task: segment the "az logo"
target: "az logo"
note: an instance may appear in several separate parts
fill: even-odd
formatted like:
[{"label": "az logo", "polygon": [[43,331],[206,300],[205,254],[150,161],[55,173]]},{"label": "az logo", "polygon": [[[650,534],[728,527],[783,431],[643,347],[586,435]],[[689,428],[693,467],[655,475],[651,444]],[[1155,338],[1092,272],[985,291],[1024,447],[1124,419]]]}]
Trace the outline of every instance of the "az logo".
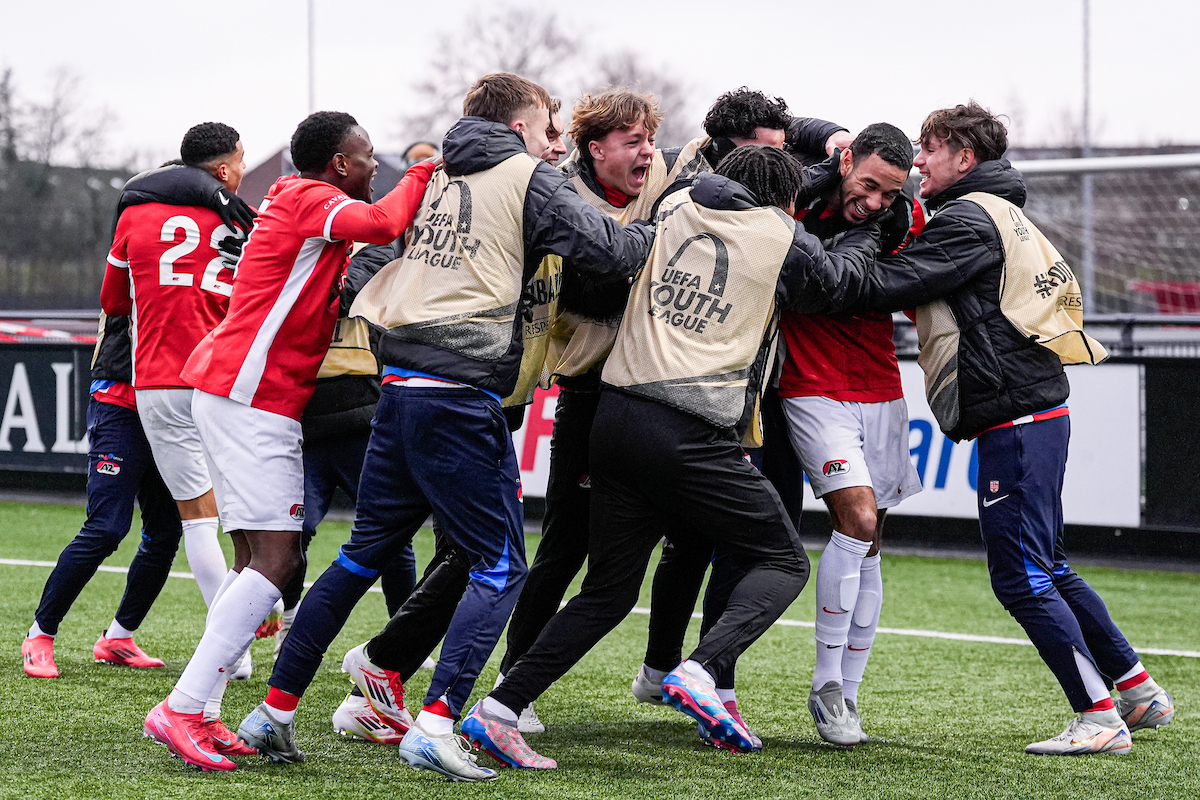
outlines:
[{"label": "az logo", "polygon": [[834,475],[847,474],[850,470],[850,466],[847,460],[833,460],[825,463],[822,470],[824,476],[827,477]]},{"label": "az logo", "polygon": [[97,463],[96,470],[98,474],[113,476],[119,475],[121,469],[120,465],[110,460],[103,460]]},{"label": "az logo", "polygon": [[294,504],[291,508],[289,513],[292,519],[299,521],[303,521],[305,516],[304,508],[304,504]]}]

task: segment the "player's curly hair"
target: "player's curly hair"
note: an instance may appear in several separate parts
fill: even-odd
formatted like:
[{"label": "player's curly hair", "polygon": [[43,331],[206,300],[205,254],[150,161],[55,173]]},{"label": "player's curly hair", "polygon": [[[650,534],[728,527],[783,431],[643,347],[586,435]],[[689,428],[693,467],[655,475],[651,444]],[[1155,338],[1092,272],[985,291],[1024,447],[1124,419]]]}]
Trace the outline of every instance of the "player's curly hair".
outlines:
[{"label": "player's curly hair", "polygon": [[802,171],[799,163],[782,149],[760,145],[748,145],[737,148],[723,159],[714,171],[741,184],[754,194],[762,206],[777,206],[784,207],[794,203],[801,187]]},{"label": "player's curly hair", "polygon": [[969,147],[974,151],[977,161],[982,162],[1001,158],[1007,148],[1007,129],[998,116],[994,115],[975,101],[971,100],[965,105],[960,104],[952,108],[940,109],[929,114],[923,123],[916,144],[925,143],[931,135],[945,141],[954,152]]},{"label": "player's curly hair", "polygon": [[588,93],[575,102],[568,134],[580,153],[580,157],[588,164],[593,163],[588,144],[592,141],[602,139],[613,131],[632,127],[641,121],[652,138],[664,119],[653,94],[638,92],[626,87],[610,87],[595,95]]},{"label": "player's curly hair", "polygon": [[703,124],[705,132],[712,138],[753,138],[757,128],[786,129],[792,118],[785,101],[780,96],[773,99],[762,93],[743,86],[719,96],[708,111]]},{"label": "player's curly hair", "polygon": [[240,137],[237,131],[229,125],[217,122],[204,122],[194,126],[186,132],[181,142],[180,155],[183,163],[190,166],[199,166],[235,152]]},{"label": "player's curly hair", "polygon": [[870,124],[861,130],[849,147],[856,162],[877,154],[885,163],[908,172],[913,166],[913,151],[911,143],[906,134],[896,126],[883,122]]},{"label": "player's curly hair", "polygon": [[322,111],[311,114],[298,125],[291,139],[290,151],[293,164],[299,172],[321,172],[340,150],[343,143],[353,127],[358,125],[356,119],[348,113],[327,111]]}]

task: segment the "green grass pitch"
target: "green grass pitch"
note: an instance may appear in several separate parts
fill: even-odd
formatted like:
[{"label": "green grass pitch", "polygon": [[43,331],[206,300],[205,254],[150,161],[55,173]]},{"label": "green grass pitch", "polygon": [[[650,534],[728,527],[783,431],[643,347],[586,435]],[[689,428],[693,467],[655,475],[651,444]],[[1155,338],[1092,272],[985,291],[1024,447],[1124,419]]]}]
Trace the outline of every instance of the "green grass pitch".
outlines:
[{"label": "green grass pitch", "polygon": [[[1200,658],[1143,654],[1148,669],[1173,695],[1179,710],[1170,728],[1136,734],[1128,757],[1052,758],[1023,755],[1025,743],[1060,733],[1072,714],[1056,683],[1032,647],[880,632],[859,701],[870,744],[843,751],[822,744],[804,708],[813,664],[812,629],[801,625],[773,627],[739,663],[739,705],[766,745],[761,754],[736,756],[703,748],[689,719],[669,708],[636,705],[627,688],[644,650],[647,617],[634,613],[536,704],[548,732],[528,737],[532,746],[559,761],[557,772],[503,771],[498,781],[484,785],[452,784],[400,764],[394,749],[342,738],[332,731],[329,717],[350,686],[338,669],[343,652],[373,635],[386,619],[381,595],[367,594],[336,641],[297,716],[298,742],[309,758],[303,765],[275,766],[260,758],[244,758],[232,774],[202,773],[186,768],[140,733],[146,711],[168,693],[202,632],[204,612],[194,581],[172,578],[136,638],[146,651],[168,661],[163,670],[135,671],[93,663],[91,646],[114,612],[124,585],[124,574],[98,572],[63,623],[55,650],[63,676],[53,681],[28,679],[21,670],[19,650],[50,568],[13,564],[17,560],[52,562],[83,522],[81,508],[0,502],[0,624],[8,654],[0,671],[0,798],[140,798],[235,799],[488,797],[493,798],[829,798],[833,800],[1056,798],[1192,798],[1200,796]],[[883,627],[1024,639],[1021,631],[992,598],[983,562],[885,555]],[[1085,568],[1080,570],[1100,592],[1135,648],[1200,651],[1200,574]],[[252,679],[232,685],[225,697],[225,722],[235,725],[265,694],[272,642],[255,643]],[[315,579],[348,535],[347,523],[325,523],[310,552],[309,580]],[[784,618],[812,622],[813,588],[810,584]],[[132,533],[108,564],[125,567],[137,546]],[[410,709],[421,699],[430,674],[420,672],[408,689]],[[494,681],[502,643],[476,687],[479,697]],[[422,530],[416,541],[421,564],[432,555],[432,534]],[[175,569],[188,570],[181,550]],[[648,579],[639,606],[648,605]]]}]

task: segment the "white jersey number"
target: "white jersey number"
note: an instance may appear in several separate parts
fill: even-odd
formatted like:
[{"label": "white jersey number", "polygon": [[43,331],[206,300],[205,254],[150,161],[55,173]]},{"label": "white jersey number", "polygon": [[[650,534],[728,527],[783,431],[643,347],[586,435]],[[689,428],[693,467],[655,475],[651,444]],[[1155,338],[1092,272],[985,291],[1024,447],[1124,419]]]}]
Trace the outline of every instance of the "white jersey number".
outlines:
[{"label": "white jersey number", "polygon": [[[177,214],[165,221],[160,234],[160,242],[174,242],[180,230],[184,232],[184,239],[165,251],[160,259],[159,268],[160,286],[193,286],[194,276],[189,272],[174,272],[174,265],[177,260],[190,254],[199,246],[200,240],[199,226],[191,217]],[[218,279],[219,273],[228,265],[224,258],[219,255],[208,262],[199,287],[204,290],[227,296],[231,295],[232,285]],[[218,251],[221,240],[234,233],[223,223],[213,231],[210,241],[211,250]]]}]

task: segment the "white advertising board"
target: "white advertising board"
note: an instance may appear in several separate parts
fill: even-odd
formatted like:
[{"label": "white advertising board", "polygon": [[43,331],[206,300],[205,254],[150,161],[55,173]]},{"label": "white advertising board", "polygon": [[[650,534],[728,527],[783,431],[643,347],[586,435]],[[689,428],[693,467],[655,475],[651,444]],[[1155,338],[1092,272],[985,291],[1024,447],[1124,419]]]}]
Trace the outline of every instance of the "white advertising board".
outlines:
[{"label": "white advertising board", "polygon": [[[1072,386],[1070,398],[1071,436],[1063,496],[1064,516],[1066,523],[1121,527],[1140,524],[1141,490],[1141,368],[1133,363],[1066,368]],[[974,518],[977,514],[975,441],[953,442],[942,433],[925,399],[923,372],[915,361],[900,361],[901,376],[910,418],[910,452],[924,491],[905,500],[888,513],[924,516]],[[806,481],[805,508],[820,508]]]},{"label": "white advertising board", "polygon": [[[1071,413],[1071,442],[1063,496],[1065,522],[1076,524],[1135,528],[1140,522],[1141,492],[1141,367],[1131,364],[1068,367],[1072,390],[1068,403]],[[889,513],[937,517],[977,517],[975,441],[954,443],[941,432],[925,400],[923,373],[915,361],[901,361],[901,374],[910,417],[910,451],[924,490],[901,503]],[[525,425],[513,435],[525,496],[544,497],[549,471],[549,448],[557,391],[557,386],[548,391],[539,390],[527,413]],[[805,508],[822,508],[805,483]]]}]

